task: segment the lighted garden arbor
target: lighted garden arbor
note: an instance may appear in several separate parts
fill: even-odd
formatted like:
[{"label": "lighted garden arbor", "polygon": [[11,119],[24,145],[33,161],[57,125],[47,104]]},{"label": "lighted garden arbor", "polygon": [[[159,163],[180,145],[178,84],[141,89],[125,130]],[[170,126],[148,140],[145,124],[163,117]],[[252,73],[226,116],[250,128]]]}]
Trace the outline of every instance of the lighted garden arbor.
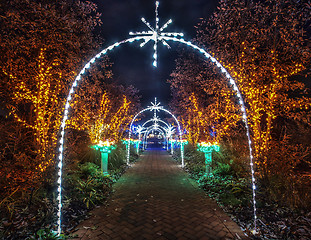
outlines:
[{"label": "lighted garden arbor", "polygon": [[[129,135],[128,139],[131,139],[133,124],[137,117],[147,111],[153,111],[154,113],[154,118],[152,119],[157,119],[157,112],[164,112],[170,115],[174,120],[176,122],[179,136],[179,139],[182,140],[182,133],[181,128],[179,122],[176,117],[171,112],[160,105],[160,102],[157,102],[157,98],[155,98],[155,103],[151,102],[151,105],[137,113],[132,120],[129,127]],[[184,167],[184,157],[183,146],[182,144],[180,149],[181,151],[181,166]],[[127,164],[129,164],[130,152],[130,143],[128,143],[127,148]]]},{"label": "lighted garden arbor", "polygon": [[[252,148],[252,144],[245,105],[242,95],[235,81],[226,69],[221,65],[219,61],[208,53],[205,49],[198,46],[189,41],[183,40],[183,33],[169,32],[163,32],[168,27],[172,20],[167,21],[162,27],[159,27],[158,9],[159,3],[157,0],[156,5],[156,19],[154,29],[144,18],[140,19],[146,24],[149,29],[148,31],[134,33],[130,33],[131,37],[122,41],[113,44],[105,48],[95,56],[88,61],[76,77],[71,86],[67,97],[64,109],[63,117],[60,128],[59,150],[57,166],[58,166],[58,189],[57,187],[58,195],[57,199],[58,201],[58,213],[57,211],[58,218],[57,223],[58,227],[57,231],[59,236],[61,232],[62,198],[62,185],[63,163],[64,144],[66,123],[69,117],[70,103],[81,80],[84,73],[100,58],[120,45],[137,41],[143,41],[140,45],[141,47],[145,46],[148,42],[153,41],[154,43],[153,48],[154,50],[153,59],[154,57],[153,66],[157,67],[157,47],[159,43],[161,43],[169,48],[168,42],[180,43],[185,45],[202,54],[205,58],[213,63],[227,79],[234,91],[241,107],[242,119],[245,124],[250,156],[250,163],[253,199],[254,221],[254,227],[256,231],[256,218],[257,220],[256,211],[255,190],[256,188],[255,183],[253,159]],[[179,135],[181,140],[181,133],[179,124],[175,116],[174,117],[177,122]],[[160,106],[157,105],[150,107],[160,111]],[[182,153],[182,164],[183,162],[183,155]],[[162,109],[164,111],[170,112],[166,110]]]},{"label": "lighted garden arbor", "polygon": [[150,126],[145,133],[143,139],[143,148],[145,149],[148,144],[148,138],[149,134],[153,132],[158,132],[159,134],[157,135],[160,135],[164,138],[162,139],[166,139],[164,130],[163,130],[160,128],[156,126]]},{"label": "lighted garden arbor", "polygon": [[143,146],[144,146],[146,142],[147,144],[147,139],[150,133],[150,132],[154,131],[158,131],[163,137],[164,140],[165,138],[166,147],[167,145],[169,140],[168,137],[167,131],[169,130],[164,127],[159,126],[161,125],[153,124],[153,125],[149,126],[146,130],[143,137]]},{"label": "lighted garden arbor", "polygon": [[[152,127],[153,126],[158,126],[163,129],[165,133],[166,144],[167,151],[168,149],[169,141],[171,140],[173,135],[175,132],[175,126],[172,125],[167,122],[164,121],[157,116],[155,111],[153,118],[150,119],[144,122],[141,127],[144,129],[148,129],[147,125],[151,123],[153,123]],[[147,139],[145,138],[146,134],[145,133],[144,136],[143,140]],[[162,123],[165,126],[161,126]],[[172,143],[171,146],[172,148]],[[146,133],[146,131],[144,132]],[[143,142],[144,144],[144,141]]]},{"label": "lighted garden arbor", "polygon": [[[150,119],[146,121],[141,125],[138,125],[135,129],[135,126],[133,132],[137,134],[138,134],[138,139],[136,139],[138,142],[138,146],[136,142],[137,153],[139,153],[138,148],[139,148],[139,144],[141,143],[143,144],[143,148],[144,150],[144,145],[146,138],[147,133],[150,128],[151,127],[159,127],[164,130],[165,134],[165,137],[167,145],[167,150],[169,141],[172,137],[172,136],[175,131],[175,126],[169,124],[158,117],[155,111],[153,118]],[[149,126],[147,125],[151,123],[152,123],[152,126]],[[143,133],[143,138],[141,138],[141,136]],[[160,125],[163,124],[164,126]]]}]

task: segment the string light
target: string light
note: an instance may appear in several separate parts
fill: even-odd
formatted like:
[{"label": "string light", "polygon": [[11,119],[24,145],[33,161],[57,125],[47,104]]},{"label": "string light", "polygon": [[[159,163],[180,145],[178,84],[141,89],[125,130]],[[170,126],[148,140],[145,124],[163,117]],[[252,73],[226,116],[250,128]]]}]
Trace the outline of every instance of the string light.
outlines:
[{"label": "string light", "polygon": [[169,124],[162,120],[158,118],[152,118],[154,119],[150,119],[143,123],[142,127],[143,127],[149,123],[152,122],[158,122],[163,123],[168,129],[170,127]]},{"label": "string light", "polygon": [[[153,118],[146,121],[141,125],[139,125],[135,130],[135,127],[133,131],[139,134],[139,140],[141,140],[141,136],[140,135],[141,133],[145,133],[149,127],[145,127],[148,123],[153,122],[153,125],[151,126],[156,127],[160,127],[165,131],[166,135],[167,148],[168,150],[168,145],[172,136],[174,132],[175,131],[174,126],[170,125],[166,122],[157,117],[156,112],[156,110],[153,117]],[[159,126],[158,125],[158,123],[162,123],[164,126],[165,127]],[[143,145],[144,147],[144,143],[143,141]]]},{"label": "string light", "polygon": [[[170,33],[162,32],[172,21],[170,20],[159,29],[156,23],[156,29],[152,28],[143,18],[142,20],[148,27],[151,31],[144,32],[130,33],[130,35],[137,35],[137,36],[118,42],[117,42],[101,51],[100,53],[95,56],[96,59],[106,54],[114,49],[114,48],[126,43],[131,43],[136,41],[143,40],[143,46],[152,39],[154,42],[154,60],[153,65],[157,67],[157,46],[158,42],[162,42],[165,46],[169,46],[166,41],[178,42],[186,45],[202,53],[205,57],[216,65],[228,80],[235,91],[240,103],[243,119],[246,129],[246,134],[248,139],[248,143],[250,155],[250,163],[252,179],[252,185],[254,222],[255,232],[257,228],[256,226],[257,220],[256,210],[255,191],[256,190],[253,162],[253,155],[251,145],[252,144],[245,105],[245,104],[239,89],[235,81],[222,65],[218,61],[202,48],[199,47],[189,41],[184,41],[182,33]],[[64,133],[69,111],[70,101],[75,93],[75,88],[77,87],[82,75],[84,74],[86,70],[92,66],[97,61],[92,58],[82,69],[75,79],[70,89],[65,106],[63,118],[60,129],[61,137],[59,141],[59,148],[58,179],[57,181],[59,185],[58,188],[58,212],[57,214],[58,218],[57,223],[58,227],[57,231],[59,236],[61,233],[61,224],[62,202],[62,174],[64,143]],[[167,112],[173,117],[177,124],[181,146],[182,167],[184,167],[184,156],[182,140],[182,134],[178,120],[171,112],[163,108],[161,110]],[[139,115],[146,111],[160,110],[156,105],[142,110],[134,116],[130,125],[129,137],[130,139],[133,123]],[[128,143],[127,152],[127,163],[129,163],[129,145]],[[157,15],[157,9],[159,5],[158,0],[156,3],[156,17]],[[156,20],[157,24],[159,20],[157,16]]]},{"label": "string light", "polygon": [[103,152],[110,153],[111,153],[111,150],[115,149],[115,142],[114,140],[110,140],[108,139],[104,141],[99,141],[99,143],[93,145],[90,147],[96,149],[94,150],[99,150]]},{"label": "string light", "polygon": [[199,151],[205,152],[209,152],[214,150],[215,151],[219,151],[219,147],[220,149],[218,142],[201,142],[197,144],[197,145],[199,149]]}]

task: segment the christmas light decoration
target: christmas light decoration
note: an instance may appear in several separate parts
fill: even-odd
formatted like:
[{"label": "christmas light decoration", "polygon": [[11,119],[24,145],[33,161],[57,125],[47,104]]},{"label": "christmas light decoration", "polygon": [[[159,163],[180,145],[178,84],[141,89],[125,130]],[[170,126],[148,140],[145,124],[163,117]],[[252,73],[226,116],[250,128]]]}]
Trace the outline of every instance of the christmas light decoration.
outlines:
[{"label": "christmas light decoration", "polygon": [[115,145],[114,147],[115,142],[113,141],[107,140],[105,141],[99,141],[99,143],[91,146],[91,148],[93,148],[98,151],[99,150],[101,154],[101,169],[104,175],[109,175],[108,170],[108,154],[111,153],[111,150],[115,149]]},{"label": "christmas light decoration", "polygon": [[151,122],[158,122],[163,123],[168,129],[169,127],[169,125],[164,121],[158,118],[154,118],[150,119],[143,123],[142,127],[146,127],[144,126]]},{"label": "christmas light decoration", "polygon": [[176,142],[176,140],[174,139],[170,139],[169,142],[171,145],[171,155],[175,154],[174,153],[174,146]]},{"label": "christmas light decoration", "polygon": [[[233,88],[241,106],[242,118],[245,124],[249,150],[250,154],[250,163],[252,182],[253,205],[254,221],[254,227],[256,232],[257,215],[256,212],[256,193],[255,176],[253,160],[253,154],[252,145],[245,104],[242,95],[235,81],[228,72],[217,59],[212,56],[202,48],[189,41],[183,40],[183,34],[179,33],[167,33],[161,32],[173,21],[169,21],[160,29],[157,25],[159,21],[157,15],[158,15],[157,10],[159,3],[156,1],[156,27],[154,30],[145,20],[141,19],[149,28],[152,31],[144,32],[140,32],[136,33],[137,36],[115,43],[104,49],[94,57],[84,66],[75,79],[69,91],[66,102],[60,129],[59,151],[58,160],[58,189],[57,187],[58,195],[57,199],[58,201],[58,212],[57,214],[58,218],[57,223],[58,227],[57,231],[59,236],[61,232],[62,196],[62,171],[63,163],[64,141],[65,130],[66,122],[69,117],[70,102],[75,93],[77,87],[82,78],[83,74],[94,64],[96,60],[122,44],[143,40],[142,47],[151,40],[154,41],[154,61],[153,65],[157,67],[157,46],[158,42],[161,42],[168,47],[166,41],[170,41],[183,44],[196,50],[200,53],[204,55],[205,58],[213,63],[227,79],[231,86]],[[135,115],[130,125],[129,137],[130,139],[133,123],[139,115],[146,111],[161,110],[170,114],[177,123],[181,147],[182,168],[184,165],[184,158],[182,136],[180,125],[176,117],[169,111],[160,106],[156,103],[152,106],[144,109]],[[129,146],[128,148],[127,163],[129,163]],[[130,35],[134,35],[134,33],[130,33]]]},{"label": "christmas light decoration", "polygon": [[[179,122],[175,116],[169,111],[164,108],[164,107],[160,105],[160,102],[157,102],[157,98],[155,98],[155,103],[151,102],[151,105],[137,113],[132,120],[132,121],[129,128],[130,129],[129,134],[129,138],[131,138],[132,130],[134,121],[138,118],[137,117],[146,111],[154,111],[154,119],[157,119],[157,112],[163,111],[169,114],[175,121],[176,122],[180,140],[182,139],[182,134]],[[184,167],[184,156],[183,147],[181,147],[181,155],[182,165],[180,166]],[[130,151],[130,147],[128,144],[127,149],[127,164],[129,164]]]},{"label": "christmas light decoration", "polygon": [[[134,132],[139,134],[139,140],[140,138],[141,140],[140,135],[143,131],[144,133],[151,127],[146,127],[146,125],[152,122],[153,123],[152,127],[157,128],[161,128],[165,132],[167,148],[168,149],[169,140],[174,132],[175,131],[174,126],[170,125],[164,121],[157,117],[156,111],[155,110],[153,118],[146,121],[140,126],[140,124],[137,128],[133,127],[133,132]],[[158,125],[158,123],[161,123],[165,126]],[[145,145],[143,140],[143,147]],[[145,140],[144,138],[142,139]],[[145,137],[145,134],[144,135]]]},{"label": "christmas light decoration", "polygon": [[169,125],[166,131],[167,141],[167,151],[168,149],[168,145],[171,139],[173,134],[174,134],[175,131],[174,126],[171,125],[170,127]]},{"label": "christmas light decoration", "polygon": [[212,151],[219,152],[220,148],[218,144],[218,142],[210,143],[212,142],[202,142],[197,144],[198,146],[198,150],[203,152],[205,155],[205,165],[206,167],[205,176],[211,176],[212,174],[211,164],[212,164]]},{"label": "christmas light decoration", "polygon": [[32,113],[29,119],[22,118],[16,106],[9,106],[11,115],[26,128],[30,129],[34,132],[35,142],[37,146],[36,153],[40,161],[36,169],[44,172],[51,163],[54,156],[54,154],[49,155],[48,153],[51,146],[55,147],[57,141],[56,132],[62,117],[57,114],[58,110],[59,102],[58,94],[61,92],[62,86],[61,79],[63,75],[56,70],[59,63],[57,60],[47,60],[46,57],[47,48],[41,48],[38,56],[34,79],[31,80],[31,83],[27,82],[27,79],[23,79],[8,73],[4,72],[11,80],[18,81],[18,84],[14,85],[13,100],[17,103],[26,104],[31,104]]},{"label": "christmas light decoration", "polygon": [[136,145],[137,150],[137,154],[139,154],[139,148],[140,148],[139,146],[142,141],[141,140],[141,134],[144,133],[145,129],[144,126],[140,126],[140,125],[136,128],[135,132],[138,133],[138,143]]},{"label": "christmas light decoration", "polygon": [[149,31],[137,32],[133,33],[132,31],[128,34],[133,35],[144,36],[144,42],[140,44],[140,48],[146,45],[150,40],[154,40],[154,50],[153,59],[154,57],[153,66],[157,68],[157,57],[158,59],[157,50],[158,46],[157,46],[159,42],[162,42],[165,47],[170,48],[169,44],[161,37],[167,36],[182,37],[184,37],[183,33],[169,32],[163,32],[163,30],[167,28],[170,23],[171,25],[172,21],[170,18],[160,29],[159,24],[158,9],[159,3],[160,2],[156,1],[156,10],[155,8],[156,20],[155,26],[154,28],[144,19],[146,18],[141,18],[142,22],[149,28]]},{"label": "christmas light decoration", "polygon": [[147,129],[144,135],[143,139],[144,141],[143,140],[144,144],[143,147],[145,150],[145,146],[147,145],[147,136],[148,136],[150,132],[155,130],[159,132],[163,137],[164,139],[165,137],[165,132],[160,128],[156,126],[153,125],[148,128]]}]

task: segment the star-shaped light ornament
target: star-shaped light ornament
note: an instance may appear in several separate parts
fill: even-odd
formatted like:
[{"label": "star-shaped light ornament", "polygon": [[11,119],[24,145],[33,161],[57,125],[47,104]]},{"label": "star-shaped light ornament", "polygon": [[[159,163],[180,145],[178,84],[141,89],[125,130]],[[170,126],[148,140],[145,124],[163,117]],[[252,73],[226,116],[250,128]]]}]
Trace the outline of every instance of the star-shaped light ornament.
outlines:
[{"label": "star-shaped light ornament", "polygon": [[139,134],[144,133],[142,132],[146,129],[140,125],[135,129],[135,133],[136,132]]},{"label": "star-shaped light ornament", "polygon": [[[163,109],[163,106],[160,105],[160,102],[157,102],[157,98],[155,98],[155,102],[153,102],[155,103],[151,102],[151,106],[148,106],[148,109],[151,111],[155,111],[155,113],[158,112],[162,109]],[[157,117],[156,114],[154,116],[155,119]]]},{"label": "star-shaped light ornament", "polygon": [[154,130],[155,129],[158,129],[159,127],[159,125],[156,121],[153,125]]},{"label": "star-shaped light ornament", "polygon": [[168,137],[169,137],[173,135],[175,131],[174,126],[170,126],[167,128],[167,132],[166,130]]},{"label": "star-shaped light ornament", "polygon": [[156,16],[155,21],[155,27],[152,27],[149,22],[146,21],[145,18],[141,18],[142,22],[150,29],[149,31],[135,32],[136,33],[131,32],[129,33],[130,35],[143,36],[144,38],[144,42],[140,44],[140,48],[146,45],[150,40],[154,41],[154,49],[153,60],[154,58],[153,65],[155,67],[157,67],[157,57],[158,59],[157,51],[157,47],[159,42],[163,42],[161,43],[168,48],[170,48],[169,44],[162,38],[165,37],[178,37],[182,38],[184,35],[183,33],[169,32],[163,32],[163,30],[167,28],[170,23],[171,25],[172,21],[171,19],[166,22],[160,29],[159,25],[159,21],[158,12],[159,1],[156,1],[156,7],[155,12]]},{"label": "star-shaped light ornament", "polygon": [[156,115],[151,119],[153,122],[157,122],[160,121],[160,117],[159,119]]}]

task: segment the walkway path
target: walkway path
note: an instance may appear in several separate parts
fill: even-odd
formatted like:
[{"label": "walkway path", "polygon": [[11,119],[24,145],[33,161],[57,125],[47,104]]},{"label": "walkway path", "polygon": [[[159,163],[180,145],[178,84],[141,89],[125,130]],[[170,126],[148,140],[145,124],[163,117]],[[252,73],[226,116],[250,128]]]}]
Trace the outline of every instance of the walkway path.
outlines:
[{"label": "walkway path", "polygon": [[78,234],[78,238],[83,240],[90,239],[94,240],[103,239],[132,239],[136,240],[145,239],[167,239],[171,240],[176,239],[246,239],[243,233],[237,225],[218,207],[216,203],[207,197],[186,174],[182,171],[165,151],[147,151],[136,164],[125,173],[114,186],[115,192],[108,201],[108,205],[94,210],[91,218],[81,223],[73,234]]}]

